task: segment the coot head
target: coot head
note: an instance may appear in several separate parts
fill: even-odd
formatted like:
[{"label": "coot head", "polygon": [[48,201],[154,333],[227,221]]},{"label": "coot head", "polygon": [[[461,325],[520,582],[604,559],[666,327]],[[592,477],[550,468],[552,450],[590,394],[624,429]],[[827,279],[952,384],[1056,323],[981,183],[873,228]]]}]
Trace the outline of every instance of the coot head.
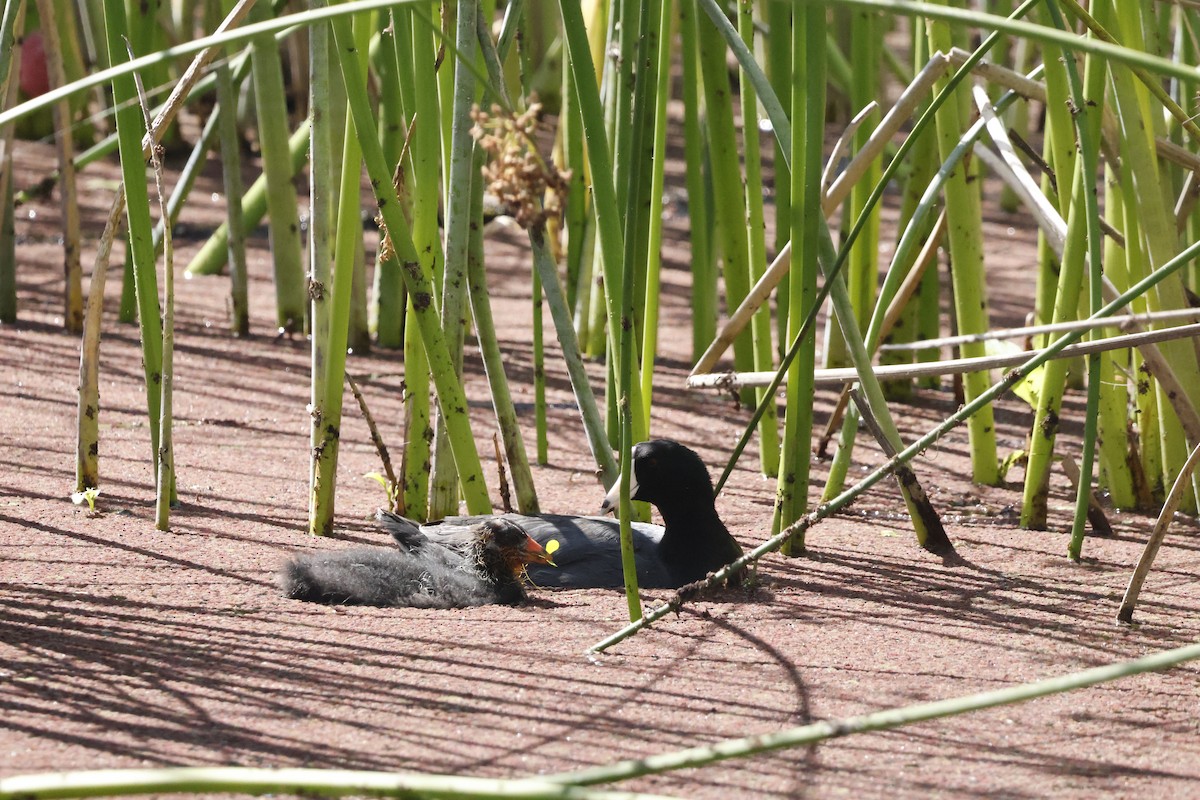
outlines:
[{"label": "coot head", "polygon": [[554,564],[549,553],[520,526],[514,522],[500,517],[493,517],[482,521],[476,531],[479,564],[484,567],[486,572],[503,570],[508,575],[520,575],[529,563]]},{"label": "coot head", "polygon": [[[700,456],[693,450],[673,440],[656,439],[634,445],[632,456],[633,472],[630,483],[630,499],[652,503],[666,515],[676,508],[690,508],[694,510],[713,510],[714,496],[710,475]],[[619,480],[609,492],[601,506],[603,512],[615,510],[619,499]]]}]

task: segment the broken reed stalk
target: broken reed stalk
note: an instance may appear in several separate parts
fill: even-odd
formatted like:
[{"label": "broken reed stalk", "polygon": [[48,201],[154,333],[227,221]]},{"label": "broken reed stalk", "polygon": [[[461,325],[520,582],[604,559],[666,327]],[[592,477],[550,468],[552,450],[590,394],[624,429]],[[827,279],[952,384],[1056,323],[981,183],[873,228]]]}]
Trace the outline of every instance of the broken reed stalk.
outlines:
[{"label": "broken reed stalk", "polygon": [[389,452],[384,441],[373,416],[370,411],[365,398],[357,382],[350,373],[346,371],[345,379],[350,388],[368,427],[371,440],[380,458],[388,485],[387,494],[389,498],[398,498],[398,482],[393,467]]},{"label": "broken reed stalk", "polygon": [[1167,495],[1154,527],[1127,587],[1118,614],[1118,620],[1125,623],[1132,623],[1134,611],[1142,588],[1172,521],[1185,495],[1191,488],[1192,477],[1200,460],[1200,445],[1196,445],[1192,450],[1188,458]]},{"label": "broken reed stalk", "polygon": [[[879,379],[890,380],[980,372],[1021,364],[1033,355],[1045,353],[1045,348],[1014,353],[965,359],[948,359],[934,362],[876,366],[873,371]],[[1188,325],[1097,339],[1063,348],[1054,358],[1063,359],[1183,339],[1200,335],[1200,322]],[[724,390],[733,388],[768,386],[776,373],[770,372],[738,373],[733,372],[691,376],[687,380],[687,388],[716,388]],[[819,386],[837,386],[857,381],[859,377],[855,368],[817,369],[814,382]],[[1069,331],[1080,336],[1089,328],[1073,327]]]},{"label": "broken reed stalk", "polygon": [[109,266],[112,243],[119,229],[124,209],[123,193],[111,204],[108,217],[102,234],[98,241],[84,317],[84,331],[81,343],[76,446],[76,492],[82,492],[99,487],[99,348],[105,287]]},{"label": "broken reed stalk", "polygon": [[881,345],[880,351],[900,351],[952,346],[968,340],[983,341],[1027,338],[1039,334],[1079,330],[1087,331],[1107,327],[1119,328],[1128,324],[1143,324],[1172,320],[1200,320],[1200,309],[1183,309],[1119,315],[1097,320],[1077,320],[1060,323],[997,329],[978,334],[960,335],[902,343]]}]

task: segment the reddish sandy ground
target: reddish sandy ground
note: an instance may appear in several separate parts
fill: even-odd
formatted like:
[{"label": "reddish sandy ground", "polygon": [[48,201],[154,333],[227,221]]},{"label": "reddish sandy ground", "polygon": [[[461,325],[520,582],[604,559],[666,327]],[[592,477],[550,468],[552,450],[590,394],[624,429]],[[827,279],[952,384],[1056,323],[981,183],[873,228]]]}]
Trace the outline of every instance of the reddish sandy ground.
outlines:
[{"label": "reddish sandy ground", "polygon": [[[846,513],[811,530],[808,559],[765,558],[758,591],[711,594],[592,662],[582,652],[622,624],[626,605],[618,591],[533,592],[529,605],[450,611],[325,607],[284,600],[274,588],[273,573],[288,552],[384,542],[367,520],[382,495],[362,474],[379,467],[363,421],[352,407],[343,426],[339,539],[315,540],[306,535],[308,345],[275,337],[264,235],[252,255],[253,335],[241,341],[226,335],[226,279],[180,281],[175,437],[181,502],[168,534],[154,530],[149,446],[136,330],[106,319],[102,355],[102,493],[98,516],[71,504],[78,340],[62,332],[55,204],[40,202],[18,209],[21,321],[0,329],[0,774],[165,765],[316,766],[514,777],[556,772],[1059,675],[1200,640],[1200,554],[1194,520],[1179,518],[1145,589],[1135,628],[1114,624],[1117,604],[1153,519],[1114,512],[1115,539],[1088,539],[1083,565],[1065,558],[1070,492],[1062,475],[1055,476],[1050,533],[1017,528],[1018,483],[986,489],[968,481],[965,433],[954,433],[915,463],[964,561],[950,566],[917,548],[893,484],[881,484]],[[622,787],[689,797],[1074,798],[1200,795],[1200,671],[1191,666],[1029,703],[630,782]],[[685,244],[673,244],[664,276],[664,330],[656,374],[654,434],[683,439],[718,470],[747,417],[724,398],[681,389],[690,354]],[[557,354],[549,360],[551,412],[550,463],[535,472],[544,510],[590,513],[600,498]],[[492,296],[523,422],[532,428],[527,260],[518,229],[491,233]],[[994,212],[987,227],[996,324],[1020,321],[1032,296],[1031,235],[1023,219]],[[735,537],[751,546],[769,532],[773,484],[761,478],[752,452],[718,502]],[[393,352],[351,358],[392,449],[400,444],[402,360]],[[950,390],[922,393],[915,404],[896,408],[906,438],[922,433],[956,406]],[[494,483],[490,415],[476,347],[468,342],[469,392],[485,465]],[[86,171],[87,270],[116,172],[102,166]],[[191,236],[178,242],[182,264],[220,212],[216,174],[202,181]],[[1003,453],[1022,447],[1031,413],[1011,397],[999,405],[997,423]],[[52,160],[46,148],[24,147],[22,186],[39,178]],[[879,462],[875,449],[864,443],[855,470]],[[673,219],[673,241],[686,242],[686,220]],[[826,421],[834,398],[820,394],[818,420]],[[819,492],[826,466],[815,464],[812,498]],[[1067,411],[1070,443],[1081,411]]]}]

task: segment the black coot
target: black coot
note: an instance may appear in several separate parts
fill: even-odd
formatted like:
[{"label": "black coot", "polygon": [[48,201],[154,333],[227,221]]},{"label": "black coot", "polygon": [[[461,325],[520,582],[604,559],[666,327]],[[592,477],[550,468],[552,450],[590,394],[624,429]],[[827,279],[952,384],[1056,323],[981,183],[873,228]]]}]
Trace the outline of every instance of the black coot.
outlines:
[{"label": "black coot", "polygon": [[[548,553],[515,522],[499,518],[480,520],[466,531],[457,548],[451,549],[431,541],[415,530],[403,539],[396,537],[401,549],[374,547],[296,556],[289,560],[280,571],[280,584],[285,596],[295,599],[338,605],[401,606],[428,608],[455,608],[492,604],[514,605],[525,599],[522,577],[526,564],[535,561],[551,563]],[[398,517],[381,511],[377,520],[390,530]]]},{"label": "black coot", "polygon": [[[631,497],[657,506],[665,526],[634,522],[633,535],[639,586],[646,588],[676,588],[700,579],[741,556],[742,550],[717,515],[711,479],[703,462],[694,451],[672,440],[659,439],[636,444],[632,459]],[[542,514],[534,516],[507,514],[500,517],[518,524],[544,547],[553,538],[561,545],[553,555],[556,566],[529,565],[527,574],[534,586],[569,588],[614,588],[624,586],[619,539],[619,522],[605,517]],[[451,549],[461,549],[469,539],[469,531],[482,520],[496,517],[453,517],[420,526],[420,532]],[[615,509],[619,484],[615,484],[600,509],[606,512]],[[393,532],[394,524],[384,520],[384,527]],[[410,527],[410,521],[397,518]]]}]

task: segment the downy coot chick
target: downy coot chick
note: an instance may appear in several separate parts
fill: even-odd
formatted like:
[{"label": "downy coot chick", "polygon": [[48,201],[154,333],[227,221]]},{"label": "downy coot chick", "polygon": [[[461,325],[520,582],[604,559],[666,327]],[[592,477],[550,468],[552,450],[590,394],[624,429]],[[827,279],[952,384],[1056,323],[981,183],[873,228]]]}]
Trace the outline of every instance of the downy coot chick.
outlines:
[{"label": "downy coot chick", "polygon": [[[694,451],[672,440],[658,439],[635,445],[630,490],[632,499],[649,502],[659,509],[665,526],[633,522],[633,535],[639,585],[644,588],[676,588],[700,579],[741,556],[742,550],[717,515],[711,479],[703,462]],[[553,539],[561,544],[553,556],[557,566],[530,565],[526,573],[534,586],[568,588],[615,588],[623,586],[618,521],[603,517],[543,514],[539,515],[506,514],[500,517],[518,524],[543,546]],[[483,520],[497,517],[453,517],[420,526],[420,533],[452,549],[461,549],[469,540],[469,530]],[[618,501],[618,482],[601,505],[602,512],[614,510]],[[384,527],[395,535],[395,521],[381,520]],[[408,527],[416,524],[398,517]]]},{"label": "downy coot chick", "polygon": [[[455,608],[492,604],[516,605],[526,597],[521,583],[526,564],[533,562],[552,563],[546,550],[513,521],[492,517],[473,524],[455,550],[410,536],[400,550],[374,547],[296,556],[285,564],[279,576],[284,595],[294,599],[338,605],[403,606],[426,608]],[[381,511],[380,523],[389,524]]]}]

